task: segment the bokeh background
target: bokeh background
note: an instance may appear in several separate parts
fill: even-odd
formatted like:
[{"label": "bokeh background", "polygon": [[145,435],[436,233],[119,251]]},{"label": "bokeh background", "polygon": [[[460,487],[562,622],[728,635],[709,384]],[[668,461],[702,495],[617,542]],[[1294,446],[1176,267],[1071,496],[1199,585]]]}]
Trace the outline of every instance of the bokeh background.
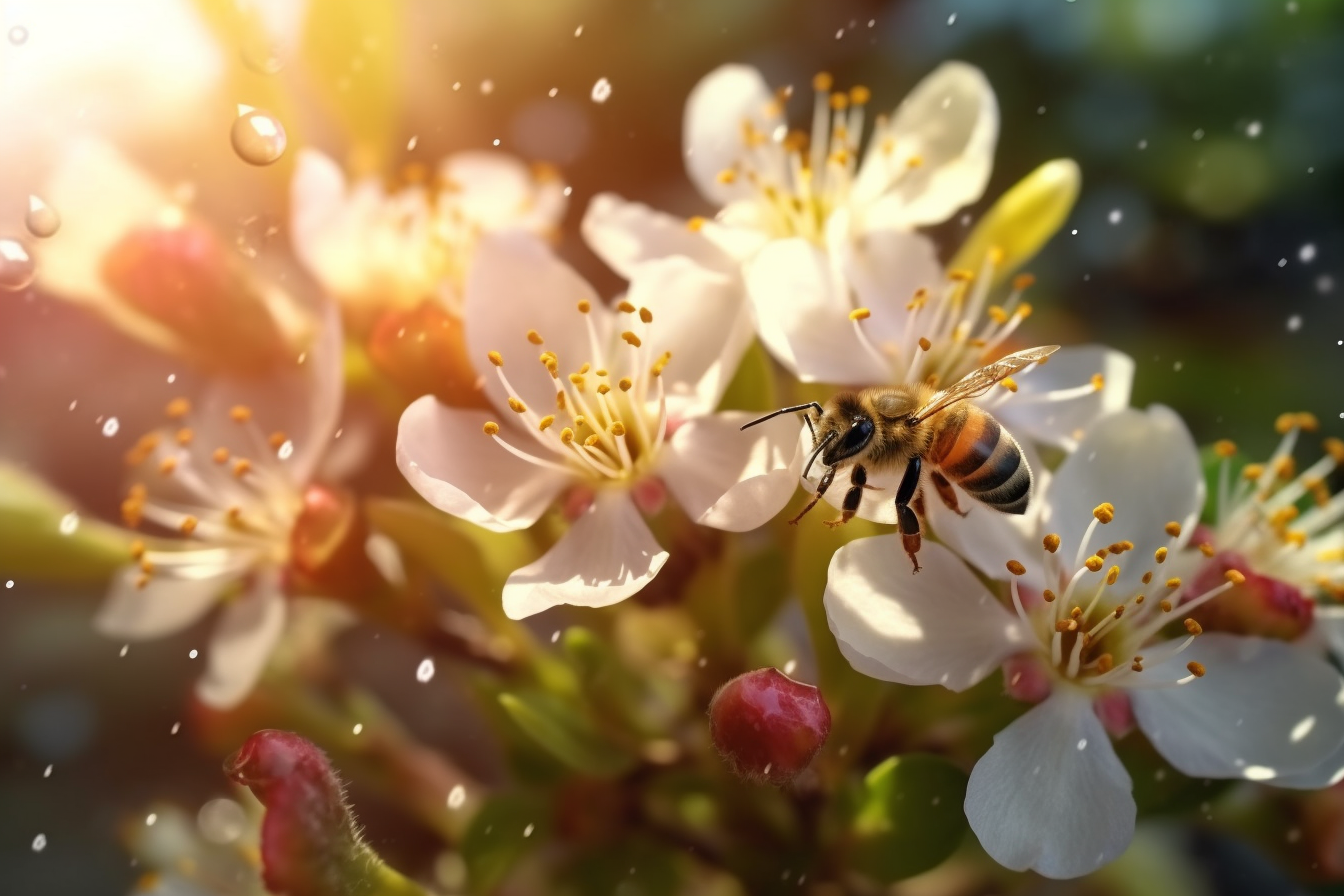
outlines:
[{"label": "bokeh background", "polygon": [[[680,159],[681,106],[697,79],[722,62],[753,63],[774,83],[805,85],[818,70],[872,89],[874,109],[891,108],[920,77],[947,58],[981,66],[997,91],[1003,121],[994,174],[981,207],[1045,159],[1069,155],[1083,167],[1083,192],[1067,225],[1031,265],[1037,341],[1109,343],[1137,359],[1135,405],[1163,402],[1180,410],[1201,442],[1229,436],[1260,454],[1273,442],[1272,419],[1284,409],[1316,412],[1331,435],[1344,433],[1344,29],[1344,5],[1322,0],[546,0],[253,3],[298,38],[264,47],[239,45],[234,3],[182,0],[123,3],[5,0],[0,18],[0,230],[20,235],[27,194],[39,191],[54,151],[83,125],[114,131],[127,152],[168,182],[191,181],[198,208],[234,229],[239,248],[286,263],[287,183],[296,146],[316,145],[354,169],[398,173],[459,149],[492,147],[556,165],[573,189],[561,252],[606,294],[620,283],[585,252],[576,228],[588,198],[604,189],[688,216],[709,211],[685,178]],[[123,828],[165,798],[192,807],[227,791],[213,746],[205,746],[184,706],[198,667],[187,653],[202,631],[134,647],[124,656],[88,626],[99,593],[19,581],[0,592],[0,890],[9,893],[125,893],[141,875],[124,848]],[[122,485],[120,455],[169,398],[193,384],[190,368],[116,333],[87,311],[32,290],[0,294],[0,456],[27,466],[79,500],[83,514],[113,516]],[[454,747],[486,779],[500,770],[490,742],[473,743],[460,693],[407,686],[418,653],[394,635],[366,625],[340,639],[341,660],[380,694],[426,743]],[[1302,872],[1231,841],[1182,827],[1206,892],[1300,893]],[[273,167],[252,169],[232,156],[227,135],[238,102],[272,108],[290,131],[290,153]],[[352,792],[371,840],[391,861],[419,855],[429,835],[358,784]],[[978,207],[936,232],[949,257]],[[180,28],[197,36],[209,53],[178,44]],[[102,421],[118,416],[123,437],[104,438]],[[1042,885],[1041,892],[1077,892],[1081,884]],[[602,77],[612,89],[600,104],[591,94]],[[30,847],[37,831],[49,842],[40,854]]]}]

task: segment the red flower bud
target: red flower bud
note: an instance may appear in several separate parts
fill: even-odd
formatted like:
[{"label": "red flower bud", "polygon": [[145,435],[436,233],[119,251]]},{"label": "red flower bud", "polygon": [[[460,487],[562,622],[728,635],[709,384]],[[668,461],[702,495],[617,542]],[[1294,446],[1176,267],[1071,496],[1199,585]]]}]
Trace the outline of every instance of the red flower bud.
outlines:
[{"label": "red flower bud", "polygon": [[791,679],[772,667],[744,673],[724,684],[712,698],[709,709],[711,737],[721,756],[734,773],[748,780],[783,785],[793,780],[808,766],[829,735],[831,723],[830,712],[817,688]]},{"label": "red flower bud", "polygon": [[431,393],[451,407],[488,409],[492,405],[478,386],[479,374],[468,357],[462,320],[450,314],[436,301],[428,301],[411,310],[392,309],[381,315],[369,338],[368,352],[373,365],[411,398]]},{"label": "red flower bud", "polygon": [[1199,594],[1226,582],[1225,573],[1233,569],[1240,571],[1245,578],[1244,583],[1236,585],[1199,608],[1194,615],[1204,629],[1242,635],[1252,635],[1292,641],[1309,629],[1313,620],[1313,605],[1295,585],[1254,572],[1246,559],[1236,552],[1222,552],[1207,561],[1195,577],[1188,590],[1188,594]]}]

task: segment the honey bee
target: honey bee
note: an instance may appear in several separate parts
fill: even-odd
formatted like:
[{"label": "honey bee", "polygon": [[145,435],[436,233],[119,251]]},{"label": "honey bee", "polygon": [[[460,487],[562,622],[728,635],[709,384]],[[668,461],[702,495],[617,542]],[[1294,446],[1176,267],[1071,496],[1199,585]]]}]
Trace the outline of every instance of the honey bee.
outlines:
[{"label": "honey bee", "polygon": [[933,489],[948,508],[962,516],[953,481],[979,502],[1004,513],[1023,514],[1027,508],[1032,486],[1032,473],[1017,441],[990,413],[964,402],[987,392],[993,385],[1054,353],[1060,346],[1052,344],[1015,353],[973,371],[944,391],[922,383],[838,393],[823,406],[815,402],[780,409],[744,425],[744,429],[786,413],[802,412],[812,434],[813,446],[803,473],[805,479],[819,457],[825,469],[813,498],[790,523],[796,524],[821,499],[843,466],[850,465],[849,485],[839,518],[825,522],[832,527],[847,523],[858,511],[870,474],[905,469],[894,498],[901,542],[917,573],[921,534],[918,510],[922,513],[921,473],[927,463]]}]

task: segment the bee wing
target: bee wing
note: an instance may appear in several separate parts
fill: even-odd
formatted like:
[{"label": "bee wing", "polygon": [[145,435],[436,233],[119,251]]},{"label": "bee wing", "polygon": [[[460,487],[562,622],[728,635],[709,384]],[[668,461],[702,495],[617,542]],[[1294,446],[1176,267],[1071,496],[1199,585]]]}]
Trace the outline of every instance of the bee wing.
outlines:
[{"label": "bee wing", "polygon": [[971,372],[949,388],[936,393],[914,416],[916,422],[923,421],[937,412],[957,402],[982,395],[995,384],[1030,365],[1043,359],[1059,349],[1059,345],[1049,345],[1016,352]]}]

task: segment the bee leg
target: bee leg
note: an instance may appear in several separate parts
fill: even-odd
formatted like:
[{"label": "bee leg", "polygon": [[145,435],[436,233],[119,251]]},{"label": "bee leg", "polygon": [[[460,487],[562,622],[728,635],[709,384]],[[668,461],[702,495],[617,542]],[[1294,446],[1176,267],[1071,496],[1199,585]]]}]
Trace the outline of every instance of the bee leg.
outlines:
[{"label": "bee leg", "polygon": [[851,485],[846,494],[842,506],[842,513],[840,517],[824,522],[828,527],[833,528],[840,526],[852,519],[859,508],[862,498],[864,489],[867,488],[867,474],[865,468],[857,463],[852,470],[850,478]]},{"label": "bee leg", "polygon": [[796,525],[818,502],[832,483],[835,477],[836,467],[828,467],[818,483],[817,491],[810,502],[793,518],[789,521],[791,525]]},{"label": "bee leg", "polygon": [[957,495],[949,481],[938,470],[932,470],[930,478],[939,497],[947,508],[965,518],[969,511],[962,511],[959,507]]},{"label": "bee leg", "polygon": [[916,557],[921,545],[919,518],[909,504],[922,498],[922,494],[918,495],[922,460],[919,456],[914,456],[909,462],[898,488],[895,500],[898,528],[904,548],[914,567],[913,572],[917,573],[921,568]]}]

